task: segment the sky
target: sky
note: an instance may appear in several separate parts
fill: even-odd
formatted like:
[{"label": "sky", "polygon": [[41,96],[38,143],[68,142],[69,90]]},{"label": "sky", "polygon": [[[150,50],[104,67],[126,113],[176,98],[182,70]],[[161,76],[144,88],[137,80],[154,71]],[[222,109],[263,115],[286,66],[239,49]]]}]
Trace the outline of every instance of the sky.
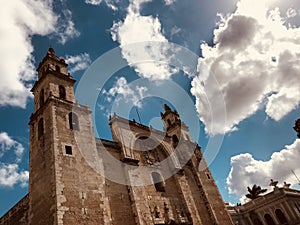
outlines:
[{"label": "sky", "polygon": [[245,201],[246,187],[256,184],[267,188],[271,178],[279,181],[279,187],[285,181],[292,184],[293,188],[300,189],[298,182],[293,172],[300,177],[300,141],[292,127],[300,116],[300,3],[296,0],[193,0],[186,1],[172,0],[81,0],[76,1],[65,0],[23,1],[11,0],[2,4],[0,10],[0,158],[0,217],[28,192],[29,162],[29,118],[33,110],[33,96],[30,90],[37,77],[35,70],[50,46],[54,48],[57,55],[66,59],[69,71],[76,80],[75,95],[80,103],[89,105],[93,112],[95,136],[112,140],[107,117],[114,112],[125,117],[162,130],[160,115],[164,102],[177,110],[190,129],[193,139],[201,146],[224,201],[234,204]]}]

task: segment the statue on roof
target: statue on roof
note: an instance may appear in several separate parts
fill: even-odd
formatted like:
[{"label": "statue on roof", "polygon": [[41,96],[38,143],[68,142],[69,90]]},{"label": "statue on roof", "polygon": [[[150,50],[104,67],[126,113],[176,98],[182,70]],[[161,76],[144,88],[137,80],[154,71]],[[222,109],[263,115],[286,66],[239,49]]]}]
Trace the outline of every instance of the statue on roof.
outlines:
[{"label": "statue on roof", "polygon": [[283,188],[288,189],[289,189],[289,188],[291,184],[290,183],[286,183],[284,180],[284,183]]},{"label": "statue on roof", "polygon": [[295,126],[293,128],[298,134],[297,135],[299,139],[300,137],[300,117],[299,119],[295,121]]},{"label": "statue on roof", "polygon": [[273,186],[274,188],[277,187],[278,181],[274,181],[273,179],[270,179],[270,183],[269,186]]}]

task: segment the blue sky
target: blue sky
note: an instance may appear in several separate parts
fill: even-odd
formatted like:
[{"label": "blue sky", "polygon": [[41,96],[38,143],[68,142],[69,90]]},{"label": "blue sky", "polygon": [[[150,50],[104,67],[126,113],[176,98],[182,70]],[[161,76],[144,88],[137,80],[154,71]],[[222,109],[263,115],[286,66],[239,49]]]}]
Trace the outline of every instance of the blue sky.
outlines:
[{"label": "blue sky", "polygon": [[[300,176],[300,143],[292,129],[296,119],[300,117],[300,3],[296,0],[285,1],[281,0],[221,0],[192,0],[188,1],[170,0],[81,0],[76,2],[68,0],[22,1],[13,0],[4,4],[0,10],[0,47],[1,51],[0,72],[0,215],[2,215],[28,192],[29,150],[29,132],[28,123],[30,115],[33,111],[33,98],[29,90],[36,78],[35,69],[49,47],[54,47],[57,55],[65,58],[69,66],[69,71],[77,81],[76,95],[82,104],[90,104],[94,113],[95,131],[99,137],[111,139],[107,116],[115,111],[123,116],[139,121],[136,111],[140,114],[142,123],[161,129],[162,125],[159,118],[163,103],[167,103],[177,110],[190,128],[193,138],[199,143],[209,160],[210,167],[224,200],[233,204],[242,201],[247,187],[256,184],[267,187],[270,179],[289,182],[298,189],[297,181],[291,170]],[[87,79],[92,88],[80,88]],[[89,102],[90,94],[95,95],[95,102]],[[104,64],[102,55],[109,58]]]}]

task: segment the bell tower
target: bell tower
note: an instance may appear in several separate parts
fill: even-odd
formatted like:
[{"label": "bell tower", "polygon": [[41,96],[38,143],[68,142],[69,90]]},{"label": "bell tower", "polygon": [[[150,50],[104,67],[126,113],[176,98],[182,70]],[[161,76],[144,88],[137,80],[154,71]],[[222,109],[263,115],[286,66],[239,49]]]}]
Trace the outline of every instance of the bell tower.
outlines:
[{"label": "bell tower", "polygon": [[62,100],[70,103],[74,103],[74,86],[75,80],[73,80],[71,75],[68,73],[67,68],[68,65],[66,64],[64,59],[56,56],[53,48],[49,48],[48,52],[44,58],[40,63],[37,69],[38,75],[38,80],[35,84],[32,90],[34,97],[34,112],[40,109],[44,104],[47,99],[51,96],[55,97]]},{"label": "bell tower", "polygon": [[[29,196],[30,200],[29,207],[29,225],[48,224],[59,225],[77,224],[90,224],[91,217],[97,225],[103,221],[103,214],[95,209],[89,209],[88,204],[91,203],[101,205],[100,186],[93,183],[102,184],[103,180],[89,165],[93,163],[101,165],[98,157],[91,114],[89,107],[81,105],[75,102],[74,95],[74,85],[75,81],[68,72],[66,63],[64,59],[57,56],[53,48],[49,48],[46,55],[40,63],[37,69],[38,75],[38,79],[31,90],[34,96],[34,111],[30,118],[30,164],[29,193],[35,193]],[[89,177],[80,176],[84,171],[89,171]],[[86,159],[82,154],[83,150],[87,158],[93,159],[86,163]],[[90,190],[91,186],[96,189]]]},{"label": "bell tower", "polygon": [[37,194],[30,196],[30,205],[29,220],[30,224],[55,224],[57,211],[56,208],[56,189],[55,185],[56,179],[56,172],[55,163],[58,157],[55,153],[56,143],[55,127],[57,122],[56,118],[57,108],[56,106],[59,101],[62,109],[71,108],[74,101],[74,95],[73,86],[75,82],[67,71],[67,65],[63,59],[56,56],[53,48],[49,48],[46,55],[37,68],[38,75],[38,79],[31,90],[34,96],[34,111],[30,119],[30,175],[29,192]]},{"label": "bell tower", "polygon": [[165,112],[163,114],[161,111],[161,117],[164,123],[164,127],[166,132],[168,136],[172,138],[172,143],[174,148],[176,148],[180,140],[186,140],[190,141],[192,140],[188,127],[184,124],[186,123],[182,122],[178,113],[176,110],[172,110],[167,104],[164,104],[164,108]]}]

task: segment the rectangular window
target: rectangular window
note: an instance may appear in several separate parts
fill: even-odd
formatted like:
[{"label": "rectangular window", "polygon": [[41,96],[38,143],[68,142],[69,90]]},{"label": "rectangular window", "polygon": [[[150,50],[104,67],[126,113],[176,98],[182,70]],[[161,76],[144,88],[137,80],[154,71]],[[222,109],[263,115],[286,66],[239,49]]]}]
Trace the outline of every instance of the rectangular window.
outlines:
[{"label": "rectangular window", "polygon": [[65,153],[68,155],[72,155],[72,147],[71,146],[67,146],[66,144],[65,149]]}]

